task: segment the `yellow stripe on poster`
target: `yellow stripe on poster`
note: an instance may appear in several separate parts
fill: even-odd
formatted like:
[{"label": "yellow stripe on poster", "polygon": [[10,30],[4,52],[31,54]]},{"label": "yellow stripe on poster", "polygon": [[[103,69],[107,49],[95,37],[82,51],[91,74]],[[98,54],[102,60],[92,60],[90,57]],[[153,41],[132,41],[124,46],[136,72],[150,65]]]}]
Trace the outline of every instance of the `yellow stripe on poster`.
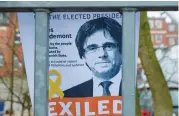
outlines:
[{"label": "yellow stripe on poster", "polygon": [[57,75],[57,77],[55,81],[54,83],[54,81],[50,79],[50,76],[49,79],[49,86],[50,84],[49,93],[49,99],[51,100],[53,95],[56,93],[57,95],[58,93],[58,95],[62,100],[64,96],[64,94],[62,90],[61,90],[59,86],[60,86],[62,76],[61,75],[57,70],[53,69],[49,71],[49,75],[53,75],[51,74],[55,75],[53,74]]}]

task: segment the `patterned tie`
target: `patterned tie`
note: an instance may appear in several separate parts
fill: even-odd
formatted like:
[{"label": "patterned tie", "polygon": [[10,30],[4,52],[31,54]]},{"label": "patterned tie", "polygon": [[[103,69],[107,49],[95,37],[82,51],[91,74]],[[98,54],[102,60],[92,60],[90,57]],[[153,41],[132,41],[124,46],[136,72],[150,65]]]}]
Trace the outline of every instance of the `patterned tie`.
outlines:
[{"label": "patterned tie", "polygon": [[109,86],[113,83],[109,81],[103,81],[105,82],[101,82],[100,84],[103,88],[103,96],[111,96],[111,94],[109,90]]}]

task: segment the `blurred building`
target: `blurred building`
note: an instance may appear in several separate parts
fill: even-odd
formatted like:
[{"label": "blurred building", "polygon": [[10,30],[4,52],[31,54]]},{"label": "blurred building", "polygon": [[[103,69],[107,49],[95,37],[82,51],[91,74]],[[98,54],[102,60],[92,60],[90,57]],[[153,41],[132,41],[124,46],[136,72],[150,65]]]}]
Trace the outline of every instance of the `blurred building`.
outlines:
[{"label": "blurred building", "polygon": [[[148,19],[150,27],[151,37],[151,38],[155,52],[157,58],[161,67],[163,73],[167,82],[170,92],[172,100],[174,113],[178,116],[178,46],[178,22],[165,12],[161,13],[162,12],[158,12],[154,11],[156,12],[148,12]],[[140,59],[138,59],[138,64],[137,81],[137,85],[140,91],[140,99],[141,109],[144,110],[149,111],[153,113],[154,111],[153,101],[152,98],[152,93],[151,95],[149,84],[147,83],[147,79],[144,71],[142,67]]]},{"label": "blurred building", "polygon": [[155,48],[167,48],[177,44],[178,42],[178,26],[173,22],[167,23],[169,22],[167,22],[165,17],[149,17],[148,20],[149,20],[149,24],[151,29],[151,36],[154,47]]},{"label": "blurred building", "polygon": [[17,18],[16,13],[0,13],[0,77],[4,77],[9,75],[13,70],[14,76],[21,76],[23,73],[23,58],[22,45],[20,41],[20,34],[18,28],[17,22]]},{"label": "blurred building", "polygon": [[[23,95],[27,90],[28,92],[28,87],[26,77],[24,79],[24,63],[22,45],[20,39],[20,33],[18,28],[17,17],[16,13],[2,12],[0,14],[0,79],[3,79],[1,80],[0,81],[0,115],[10,109],[10,105],[11,103],[10,101],[12,93],[11,93],[9,89],[10,87],[10,78],[13,78],[13,91],[14,89],[13,99],[14,101],[18,101],[13,103],[13,108],[15,116],[20,116],[21,114],[22,109],[22,105],[18,103],[20,101],[17,100],[22,99],[23,99]],[[4,83],[1,81],[4,80]],[[27,114],[26,110],[25,113],[26,114]],[[24,115],[22,116],[26,116],[28,115]]]}]

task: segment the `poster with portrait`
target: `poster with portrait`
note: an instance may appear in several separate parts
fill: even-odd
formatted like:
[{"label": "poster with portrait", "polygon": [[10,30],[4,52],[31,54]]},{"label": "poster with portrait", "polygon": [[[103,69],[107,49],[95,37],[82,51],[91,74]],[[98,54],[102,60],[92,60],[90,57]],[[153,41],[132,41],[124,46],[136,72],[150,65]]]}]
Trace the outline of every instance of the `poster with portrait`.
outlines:
[{"label": "poster with portrait", "polygon": [[[121,115],[121,104],[122,106],[121,95],[122,92],[121,87],[121,82],[122,76],[121,72],[122,60],[121,50],[122,46],[122,15],[118,12],[63,12],[59,13],[53,13],[50,15],[49,44],[49,58],[50,62],[49,67],[50,80],[49,85],[51,89],[49,89],[50,104],[51,112],[60,115],[85,115],[114,115],[112,114]],[[57,86],[60,87],[58,94],[53,87],[58,82],[62,82]],[[70,109],[65,111],[64,107],[68,107]],[[62,93],[60,93],[60,89]]]},{"label": "poster with portrait", "polygon": [[[121,82],[122,78],[122,15],[118,12],[55,12],[50,14],[49,19],[50,19],[49,36],[49,116],[73,115],[74,116],[101,115],[105,115],[122,116],[122,86]],[[28,36],[35,40],[34,33],[31,25],[30,29],[23,21],[28,21],[24,19],[27,14],[19,13],[18,15],[21,34],[22,39]],[[32,14],[31,17],[29,17],[31,24],[35,24]],[[33,96],[33,90],[34,86],[32,83],[28,86],[33,86],[31,90],[31,99]],[[24,40],[24,53],[27,48],[25,44],[30,44]],[[30,31],[27,35],[24,31],[25,28]],[[33,67],[35,66],[29,63],[27,67]],[[27,61],[29,57],[26,54],[25,61]],[[32,69],[30,73],[27,68],[27,74],[32,73]],[[34,41],[30,40],[33,45],[34,47]],[[33,82],[33,79],[28,80]]]}]

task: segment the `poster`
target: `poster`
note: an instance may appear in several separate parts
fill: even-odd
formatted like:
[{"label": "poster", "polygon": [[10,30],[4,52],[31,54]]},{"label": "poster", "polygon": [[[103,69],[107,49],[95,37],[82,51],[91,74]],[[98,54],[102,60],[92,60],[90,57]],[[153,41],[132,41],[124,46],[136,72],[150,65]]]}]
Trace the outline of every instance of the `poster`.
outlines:
[{"label": "poster", "polygon": [[[113,115],[122,116],[122,87],[121,83],[122,75],[122,15],[118,12],[55,12],[50,14],[49,19],[50,19],[49,38],[49,116],[72,115],[76,116],[97,115]],[[32,31],[34,27],[29,28],[25,23],[21,23],[28,20],[31,25],[35,24],[32,13],[31,18],[25,20],[25,15],[29,15],[25,13],[19,13],[18,15],[21,34],[22,39],[28,36],[32,39],[36,39],[34,37],[35,31],[28,34],[24,32],[27,28]],[[30,92],[33,99],[33,89],[34,85],[32,83],[28,85],[33,86]],[[23,44],[25,46],[29,44],[26,39]],[[33,67],[31,71],[27,69],[27,74],[34,71]],[[29,68],[35,65],[29,63]],[[34,47],[34,41],[29,39],[33,44]],[[27,61],[29,57],[24,59]],[[34,81],[31,78],[30,81]],[[24,50],[28,48],[24,48]]]},{"label": "poster", "polygon": [[[122,103],[121,98],[121,85],[122,73],[121,75],[122,57],[121,51],[122,45],[122,15],[118,12],[65,12],[63,13],[52,13],[50,17],[49,41],[49,55],[50,65],[49,63],[50,80],[49,84],[50,88],[49,93],[49,97],[52,98],[49,103],[50,105],[50,114],[57,115],[75,115],[79,116],[94,115],[121,115],[121,107]],[[56,94],[53,88],[61,80],[59,94]],[[52,96],[53,90],[54,94]]]}]

